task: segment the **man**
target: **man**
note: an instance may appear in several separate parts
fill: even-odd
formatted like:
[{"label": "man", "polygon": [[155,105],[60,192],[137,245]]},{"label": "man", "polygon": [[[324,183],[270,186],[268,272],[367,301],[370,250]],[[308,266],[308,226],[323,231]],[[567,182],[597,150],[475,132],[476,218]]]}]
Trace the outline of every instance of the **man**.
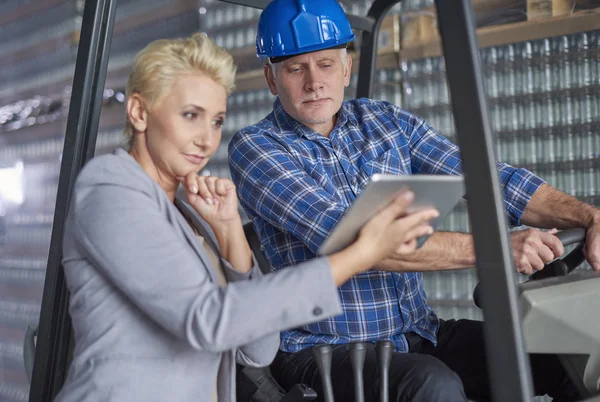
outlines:
[{"label": "man", "polygon": [[[352,62],[344,47],[355,38],[345,15],[335,0],[273,0],[260,16],[256,52],[268,61],[264,70],[271,93],[278,96],[272,113],[258,123],[239,131],[229,144],[230,168],[242,204],[260,236],[264,253],[275,270],[313,258],[326,237],[373,174],[461,174],[461,162],[457,147],[428,127],[424,121],[389,103],[365,99],[343,102],[344,88],[349,85]],[[352,279],[340,288],[344,314],[328,320],[283,332],[280,352],[271,368],[275,378],[285,387],[301,382],[320,390],[318,371],[309,349],[316,344],[333,344],[332,378],[336,400],[353,401],[351,369],[345,346],[348,342],[390,339],[395,347],[390,370],[390,398],[395,401],[465,401],[465,393],[473,398],[490,398],[481,322],[463,320],[442,322],[427,304],[423,288],[421,271],[463,268],[475,266],[473,242],[469,234],[436,232],[419,250],[408,256],[398,256]],[[530,172],[500,163],[498,167],[504,192],[506,212],[512,225],[525,224],[541,228],[583,227],[587,229],[587,258],[595,270],[600,270],[600,214],[598,210],[554,189]],[[531,229],[510,234],[518,271],[529,275],[563,253],[563,247],[551,231]],[[550,394],[557,401],[577,400],[577,395],[555,355],[531,355],[536,395]],[[379,375],[372,345],[367,351],[364,374],[366,401],[376,401]]]}]

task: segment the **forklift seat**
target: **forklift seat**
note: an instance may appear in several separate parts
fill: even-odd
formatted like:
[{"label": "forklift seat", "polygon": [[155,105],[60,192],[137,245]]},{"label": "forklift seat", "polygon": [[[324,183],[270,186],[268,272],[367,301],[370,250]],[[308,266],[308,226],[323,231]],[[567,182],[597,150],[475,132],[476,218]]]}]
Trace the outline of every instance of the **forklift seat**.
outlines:
[{"label": "forklift seat", "polygon": [[252,222],[247,222],[243,227],[245,234],[251,249],[263,274],[267,274],[271,273],[270,265],[267,260],[262,253],[260,240],[253,227]]}]

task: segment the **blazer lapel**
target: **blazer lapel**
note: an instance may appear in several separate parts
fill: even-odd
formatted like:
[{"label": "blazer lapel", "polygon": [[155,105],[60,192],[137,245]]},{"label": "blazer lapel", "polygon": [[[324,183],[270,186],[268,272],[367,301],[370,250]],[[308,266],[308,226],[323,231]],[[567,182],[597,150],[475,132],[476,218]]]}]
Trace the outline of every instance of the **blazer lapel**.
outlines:
[{"label": "blazer lapel", "polygon": [[198,256],[201,260],[209,273],[211,278],[214,283],[219,283],[215,270],[210,268],[211,264],[212,264],[209,259],[191,227],[185,219],[186,217],[202,237],[204,237],[204,240],[220,259],[220,252],[212,237],[205,228],[199,221],[189,205],[188,205],[177,198],[175,200],[175,205],[179,212],[178,217],[178,221],[188,241],[195,251]]}]

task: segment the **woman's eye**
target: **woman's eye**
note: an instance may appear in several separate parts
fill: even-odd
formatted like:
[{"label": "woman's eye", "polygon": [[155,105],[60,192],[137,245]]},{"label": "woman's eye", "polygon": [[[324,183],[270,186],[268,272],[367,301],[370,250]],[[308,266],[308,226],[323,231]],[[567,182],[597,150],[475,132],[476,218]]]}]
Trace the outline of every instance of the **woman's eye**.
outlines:
[{"label": "woman's eye", "polygon": [[183,115],[183,117],[189,120],[195,120],[198,116],[198,114],[194,112],[185,112]]},{"label": "woman's eye", "polygon": [[222,127],[224,123],[224,120],[222,119],[218,119],[213,121],[213,125],[218,128]]}]

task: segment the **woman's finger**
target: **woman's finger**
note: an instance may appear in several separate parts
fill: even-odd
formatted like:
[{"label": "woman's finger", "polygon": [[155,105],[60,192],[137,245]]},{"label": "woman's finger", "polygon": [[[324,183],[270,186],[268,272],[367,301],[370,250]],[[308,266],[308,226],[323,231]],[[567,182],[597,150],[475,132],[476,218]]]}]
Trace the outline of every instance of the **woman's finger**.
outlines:
[{"label": "woman's finger", "polygon": [[427,235],[431,235],[434,231],[433,227],[429,225],[425,224],[422,224],[406,231],[403,237],[406,243],[406,241],[408,241],[415,240],[423,236]]},{"label": "woman's finger", "polygon": [[233,187],[233,185],[229,180],[225,179],[218,179],[216,183],[216,194],[220,196],[226,196],[229,190],[229,189]]},{"label": "woman's finger", "polygon": [[208,204],[212,204],[212,200],[213,196],[208,187],[206,177],[202,176],[198,176],[197,182],[198,188],[198,195],[202,197]]},{"label": "woman's finger", "polygon": [[197,174],[193,172],[189,172],[184,178],[182,183],[186,192],[190,193],[191,194],[198,194]]},{"label": "woman's finger", "polygon": [[216,187],[217,177],[213,176],[209,176],[205,178],[205,182],[209,191],[210,191],[212,197],[214,198],[217,196]]},{"label": "woman's finger", "polygon": [[413,239],[409,241],[402,244],[396,249],[395,253],[400,254],[406,254],[411,253],[416,250],[417,242],[415,239]]},{"label": "woman's finger", "polygon": [[418,226],[428,222],[435,218],[439,216],[439,213],[436,209],[430,208],[413,213],[401,218],[397,221],[404,226],[404,231],[408,231]]},{"label": "woman's finger", "polygon": [[400,216],[403,216],[406,212],[406,210],[411,203],[414,199],[414,193],[409,190],[402,190],[393,200],[380,211],[375,216],[372,220],[378,224],[392,221]]}]

